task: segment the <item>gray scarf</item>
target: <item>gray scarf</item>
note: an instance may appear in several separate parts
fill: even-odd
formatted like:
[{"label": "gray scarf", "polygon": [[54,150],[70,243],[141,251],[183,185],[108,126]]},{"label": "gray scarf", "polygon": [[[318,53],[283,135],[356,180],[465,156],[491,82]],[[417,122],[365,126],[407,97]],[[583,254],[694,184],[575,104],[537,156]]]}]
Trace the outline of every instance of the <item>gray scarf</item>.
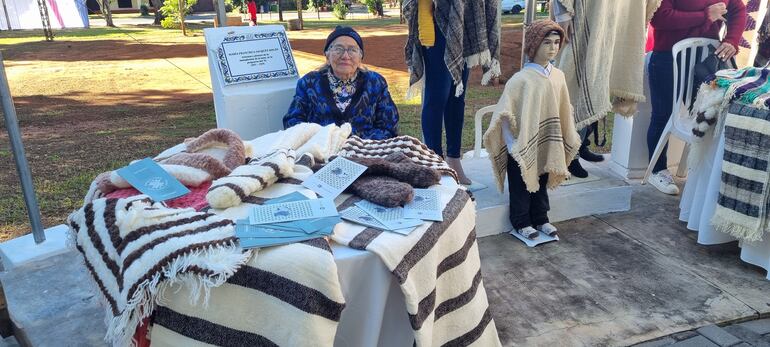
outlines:
[{"label": "gray scarf", "polygon": [[[434,14],[436,29],[441,31],[446,39],[446,50],[444,56],[444,60],[457,88],[457,96],[463,93],[464,87],[461,79],[464,66],[471,68],[481,64],[483,71],[482,84],[486,85],[491,79],[501,74],[500,63],[500,15],[499,0],[434,0],[435,7]],[[423,87],[425,66],[418,35],[417,0],[405,0],[403,6],[404,15],[408,23],[409,34],[405,50],[405,57],[410,73],[410,81],[407,97],[415,96]]]}]

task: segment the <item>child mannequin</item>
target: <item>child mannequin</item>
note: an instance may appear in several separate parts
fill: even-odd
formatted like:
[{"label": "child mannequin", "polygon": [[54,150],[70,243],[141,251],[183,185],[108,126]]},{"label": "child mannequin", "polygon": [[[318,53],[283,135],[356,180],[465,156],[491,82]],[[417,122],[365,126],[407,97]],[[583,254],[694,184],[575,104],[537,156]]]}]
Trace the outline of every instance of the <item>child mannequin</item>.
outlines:
[{"label": "child mannequin", "polygon": [[576,130],[564,74],[550,63],[557,54],[565,37],[564,32],[558,24],[549,20],[535,21],[525,32],[525,53],[530,61],[506,83],[505,89],[498,103],[489,128],[484,136],[485,145],[490,154],[498,187],[502,191],[507,173],[510,198],[510,218],[514,232],[531,239],[537,238],[540,232],[553,237],[557,231],[549,222],[547,214],[549,207],[547,189],[556,187],[570,176],[567,167],[580,148],[579,136]]}]

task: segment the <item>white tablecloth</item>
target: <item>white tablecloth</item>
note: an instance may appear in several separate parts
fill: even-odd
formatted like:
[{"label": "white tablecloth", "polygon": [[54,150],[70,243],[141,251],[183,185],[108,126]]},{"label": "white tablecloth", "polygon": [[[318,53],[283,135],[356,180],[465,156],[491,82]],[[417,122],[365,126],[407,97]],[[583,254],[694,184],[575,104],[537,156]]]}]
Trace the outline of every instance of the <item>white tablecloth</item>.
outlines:
[{"label": "white tablecloth", "polygon": [[[721,180],[722,159],[724,152],[724,133],[717,139],[708,134],[701,145],[703,158],[698,165],[690,171],[680,202],[680,220],[687,223],[687,228],[698,232],[698,243],[705,245],[715,245],[735,241],[736,239],[728,234],[719,232],[711,225],[710,220],[716,208]],[[770,233],[766,233],[762,242],[740,242],[741,252],[740,256],[743,261],[770,270],[770,237]],[[770,281],[770,271],[767,276]]]},{"label": "white tablecloth", "polygon": [[338,274],[346,305],[341,316],[334,344],[337,347],[382,346],[412,346],[414,339],[414,333],[409,322],[404,296],[394,277],[387,269],[378,256],[372,252],[356,250],[332,242],[332,248],[338,269]]}]

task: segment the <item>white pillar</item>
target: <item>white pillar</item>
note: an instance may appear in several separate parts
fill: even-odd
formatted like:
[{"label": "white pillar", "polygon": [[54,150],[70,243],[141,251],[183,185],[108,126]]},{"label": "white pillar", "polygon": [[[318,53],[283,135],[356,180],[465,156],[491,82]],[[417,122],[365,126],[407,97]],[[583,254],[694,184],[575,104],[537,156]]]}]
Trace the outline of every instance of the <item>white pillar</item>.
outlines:
[{"label": "white pillar", "polygon": [[[649,58],[649,53],[645,61],[644,82],[644,91],[647,101],[638,104],[638,112],[632,117],[626,117],[616,114],[614,118],[610,167],[613,172],[627,179],[641,179],[644,174],[649,163],[647,144],[647,131],[649,127],[651,115],[651,109],[647,65]],[[671,173],[675,173],[684,148],[684,142],[672,136],[667,153],[668,159],[667,165]]]},{"label": "white pillar", "polygon": [[649,58],[649,54],[645,61],[644,78],[644,93],[647,99],[646,102],[638,104],[638,113],[632,117],[626,117],[616,114],[614,117],[614,124],[612,137],[611,160],[609,164],[612,171],[623,177],[628,179],[635,178],[640,178],[643,176],[648,164],[648,154],[646,137],[648,128],[650,123],[651,106],[649,102],[649,89],[647,65]]}]

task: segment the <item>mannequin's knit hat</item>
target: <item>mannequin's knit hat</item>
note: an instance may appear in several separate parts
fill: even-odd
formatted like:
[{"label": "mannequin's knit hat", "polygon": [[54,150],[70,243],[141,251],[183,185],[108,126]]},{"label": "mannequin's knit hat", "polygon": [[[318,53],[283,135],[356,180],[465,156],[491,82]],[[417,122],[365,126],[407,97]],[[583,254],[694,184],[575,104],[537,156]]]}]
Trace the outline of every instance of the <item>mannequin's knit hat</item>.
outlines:
[{"label": "mannequin's knit hat", "polygon": [[353,39],[357,44],[363,56],[364,48],[363,40],[356,30],[350,27],[346,26],[337,26],[334,30],[327,38],[324,48],[324,52],[327,52],[330,46],[334,40],[342,36],[347,36]]},{"label": "mannequin's knit hat", "polygon": [[539,20],[534,22],[525,29],[525,44],[524,51],[527,57],[531,60],[533,60],[542,42],[546,37],[554,32],[559,35],[563,44],[565,37],[565,32],[556,22],[549,20]]}]

